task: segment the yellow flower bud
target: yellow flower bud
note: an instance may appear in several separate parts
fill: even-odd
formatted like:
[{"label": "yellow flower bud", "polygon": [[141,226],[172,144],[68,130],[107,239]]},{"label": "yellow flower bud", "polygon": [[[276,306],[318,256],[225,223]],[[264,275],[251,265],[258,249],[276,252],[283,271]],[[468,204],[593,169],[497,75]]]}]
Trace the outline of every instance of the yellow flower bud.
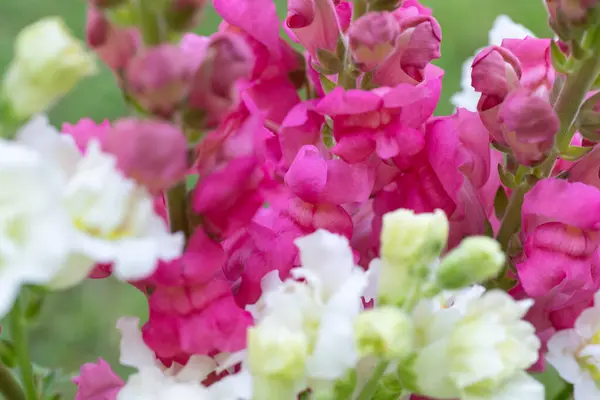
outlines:
[{"label": "yellow flower bud", "polygon": [[499,273],[503,266],[505,261],[505,256],[498,242],[490,238],[482,236],[475,236],[464,239],[459,246],[446,255],[442,261],[437,272],[436,279],[440,287],[447,289],[457,289],[495,277]]}]

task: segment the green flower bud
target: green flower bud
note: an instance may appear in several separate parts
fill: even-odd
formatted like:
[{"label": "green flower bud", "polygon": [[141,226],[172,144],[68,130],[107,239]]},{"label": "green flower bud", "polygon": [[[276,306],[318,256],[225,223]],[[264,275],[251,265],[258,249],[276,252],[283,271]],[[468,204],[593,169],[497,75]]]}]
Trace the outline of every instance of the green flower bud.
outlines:
[{"label": "green flower bud", "polygon": [[384,306],[384,307],[368,310],[360,314],[355,323],[355,338],[359,352],[362,356],[370,355],[390,359],[402,360],[409,356],[413,349],[414,338],[413,325],[411,318],[402,310],[391,306]]},{"label": "green flower bud", "polygon": [[293,332],[286,328],[281,326],[269,324],[263,324],[248,329],[248,347],[247,345],[249,368],[253,376],[261,376],[272,379],[277,379],[292,382],[303,378],[305,373],[305,365],[308,354],[309,344],[307,339],[303,332]]},{"label": "green flower bud", "polygon": [[17,35],[15,46],[15,57],[9,66],[3,82],[2,92],[10,108],[12,114],[18,119],[25,120],[33,115],[44,111],[51,106],[61,97],[67,93],[83,78],[96,72],[96,67],[93,55],[85,49],[84,45],[69,32],[62,19],[55,17],[49,17],[40,20],[26,27]]},{"label": "green flower bud", "polygon": [[400,209],[384,215],[381,239],[381,258],[391,265],[408,267],[428,265],[438,257],[447,244],[449,226],[448,221],[443,211],[437,210],[433,213],[427,213],[415,214],[413,210]]},{"label": "green flower bud", "polygon": [[446,255],[441,262],[437,272],[436,279],[439,286],[446,289],[457,289],[495,277],[503,267],[505,260],[505,256],[498,242],[490,238],[482,236],[475,236],[464,239],[459,246]]}]

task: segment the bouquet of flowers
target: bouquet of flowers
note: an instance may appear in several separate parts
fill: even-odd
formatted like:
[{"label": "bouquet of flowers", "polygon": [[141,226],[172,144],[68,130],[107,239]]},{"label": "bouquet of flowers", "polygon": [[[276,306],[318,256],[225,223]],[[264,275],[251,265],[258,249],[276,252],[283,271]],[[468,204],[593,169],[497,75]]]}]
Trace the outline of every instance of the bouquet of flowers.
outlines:
[{"label": "bouquet of flowers", "polygon": [[[398,400],[403,399],[544,400],[544,386],[530,374],[552,365],[565,381],[557,399],[600,399],[600,144],[600,31],[600,0],[546,0],[549,23],[557,37],[543,40],[501,15],[491,29],[490,44],[463,65],[463,91],[451,98],[457,109],[451,116],[434,116],[445,72],[431,62],[439,58],[442,30],[430,10],[415,0],[289,0],[284,39],[273,0],[212,0],[223,22],[211,37],[190,33],[200,21],[206,0],[88,0],[86,46],[73,37],[60,18],[47,17],[23,29],[16,39],[13,60],[3,74],[0,105],[0,315],[9,338],[0,342],[0,392],[9,400],[62,400],[53,383],[59,374],[31,363],[26,330],[45,297],[90,279],[115,278],[140,290],[148,301],[148,321],[123,316],[116,325],[121,334],[121,363],[135,370],[124,382],[103,359],[83,365],[73,381],[78,390],[75,400]],[[96,71],[96,57],[109,67],[131,113],[126,118],[98,123],[88,119],[54,128],[44,114],[82,79]]]}]

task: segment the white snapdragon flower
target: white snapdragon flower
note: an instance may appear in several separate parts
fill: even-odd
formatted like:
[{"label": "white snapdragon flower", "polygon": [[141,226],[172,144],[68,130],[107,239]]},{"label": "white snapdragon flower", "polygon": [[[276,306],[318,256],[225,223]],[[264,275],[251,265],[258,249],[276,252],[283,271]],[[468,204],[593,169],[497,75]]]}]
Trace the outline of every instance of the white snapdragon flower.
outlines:
[{"label": "white snapdragon flower", "polygon": [[65,261],[69,252],[72,238],[69,219],[62,206],[61,198],[64,185],[63,177],[58,166],[48,162],[35,151],[19,143],[0,140],[0,318],[10,310],[22,284],[45,284],[52,280]]},{"label": "white snapdragon flower", "polygon": [[272,398],[282,398],[277,396],[291,393],[296,394],[314,382],[333,381],[342,377],[358,363],[359,355],[354,336],[355,321],[362,309],[361,296],[367,284],[368,274],[354,264],[352,252],[346,238],[321,230],[295,241],[300,252],[302,267],[293,269],[291,273],[296,278],[306,280],[302,282],[290,279],[282,283],[270,273],[263,280],[263,295],[252,310],[259,323],[249,331],[248,355],[250,371],[254,378],[255,393],[268,393],[268,385],[278,388],[278,393],[272,392]]},{"label": "white snapdragon flower", "polygon": [[85,48],[84,44],[75,38],[69,31],[62,20],[57,17],[46,17],[26,27],[18,34],[15,44],[15,56],[7,71],[3,84],[2,90],[5,97],[9,102],[12,113],[19,119],[25,119],[48,108],[59,98],[71,90],[79,80],[96,72],[96,68],[93,54]]},{"label": "white snapdragon flower", "polygon": [[[492,28],[489,33],[489,45],[495,45],[500,46],[503,40],[508,38],[523,39],[528,36],[535,37],[533,33],[523,26],[514,22],[507,15],[500,15],[495,21]],[[463,63],[461,77],[461,91],[453,95],[450,101],[454,106],[468,109],[470,111],[476,111],[480,95],[475,91],[471,85],[471,66],[474,60],[475,56],[468,59]],[[475,55],[481,51],[482,49],[475,50]]]},{"label": "white snapdragon flower", "polygon": [[427,301],[421,302],[415,309],[413,317],[415,322],[419,349],[410,369],[415,377],[415,390],[424,395],[439,398],[460,398],[464,400],[496,400],[518,398],[544,400],[544,387],[524,372],[537,360],[540,341],[536,336],[534,327],[522,319],[532,303],[530,300],[516,301],[503,291],[489,291],[478,297],[472,297],[466,306],[457,301],[457,306],[441,309]]},{"label": "white snapdragon flower", "polygon": [[96,263],[112,263],[115,276],[123,280],[135,280],[145,278],[153,272],[159,259],[170,260],[179,256],[183,249],[183,237],[181,233],[173,234],[169,233],[167,225],[154,211],[153,198],[145,189],[123,175],[117,168],[115,156],[102,152],[98,143],[91,141],[85,154],[80,154],[69,136],[61,135],[50,125],[45,117],[39,117],[34,119],[19,132],[16,140],[36,150],[50,163],[60,165],[65,183],[62,192],[62,203],[70,219],[73,229],[71,256],[51,284],[56,288],[65,288],[75,285],[86,277]]},{"label": "white snapdragon flower", "polygon": [[577,319],[573,328],[560,331],[554,334],[548,343],[548,351],[546,359],[558,372],[563,379],[574,385],[574,400],[591,400],[600,398],[600,292],[595,295],[594,306],[583,311]]}]

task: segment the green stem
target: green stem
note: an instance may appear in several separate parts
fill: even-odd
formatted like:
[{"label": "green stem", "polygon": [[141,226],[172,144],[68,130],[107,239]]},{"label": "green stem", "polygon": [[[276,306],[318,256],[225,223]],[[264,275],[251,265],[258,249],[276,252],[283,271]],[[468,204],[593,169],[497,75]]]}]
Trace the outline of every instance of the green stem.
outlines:
[{"label": "green stem", "polygon": [[558,395],[553,399],[556,400],[567,400],[571,398],[573,393],[574,388],[572,384],[567,384],[560,393],[559,391]]},{"label": "green stem", "polygon": [[367,5],[365,0],[354,0],[353,3],[353,12],[352,19],[355,20],[357,19],[366,13],[367,9]]},{"label": "green stem", "polygon": [[380,361],[374,369],[369,379],[366,383],[362,388],[356,400],[371,400],[377,389],[377,387],[389,364],[389,361]]},{"label": "green stem", "polygon": [[144,43],[149,46],[153,46],[158,45],[161,41],[161,31],[159,21],[155,12],[150,5],[148,0],[138,0],[141,30]]},{"label": "green stem", "polygon": [[182,231],[187,239],[189,239],[191,233],[189,229],[187,217],[187,199],[186,201],[187,190],[185,181],[182,181],[166,193],[166,201],[171,232],[177,232]]},{"label": "green stem", "polygon": [[15,378],[11,370],[3,364],[0,363],[0,392],[6,399],[15,400],[26,400],[25,395],[21,387]]},{"label": "green stem", "polygon": [[590,45],[589,49],[594,52],[589,58],[581,61],[573,73],[568,75],[564,85],[558,97],[554,107],[560,122],[560,131],[558,135],[557,142],[558,148],[562,150],[568,147],[572,139],[574,132],[571,128],[576,119],[583,101],[593,85],[600,72],[600,26],[590,30],[588,34],[591,35]]},{"label": "green stem", "polygon": [[15,348],[16,360],[20,373],[22,382],[27,400],[36,400],[38,399],[31,362],[28,349],[27,334],[25,330],[25,320],[22,307],[22,299],[20,295],[16,300],[12,310],[9,315],[10,333]]},{"label": "green stem", "polygon": [[502,222],[496,238],[505,252],[508,248],[509,241],[513,234],[517,232],[521,224],[521,208],[524,200],[524,196],[529,188],[525,182],[516,187],[513,191],[505,212]]}]

